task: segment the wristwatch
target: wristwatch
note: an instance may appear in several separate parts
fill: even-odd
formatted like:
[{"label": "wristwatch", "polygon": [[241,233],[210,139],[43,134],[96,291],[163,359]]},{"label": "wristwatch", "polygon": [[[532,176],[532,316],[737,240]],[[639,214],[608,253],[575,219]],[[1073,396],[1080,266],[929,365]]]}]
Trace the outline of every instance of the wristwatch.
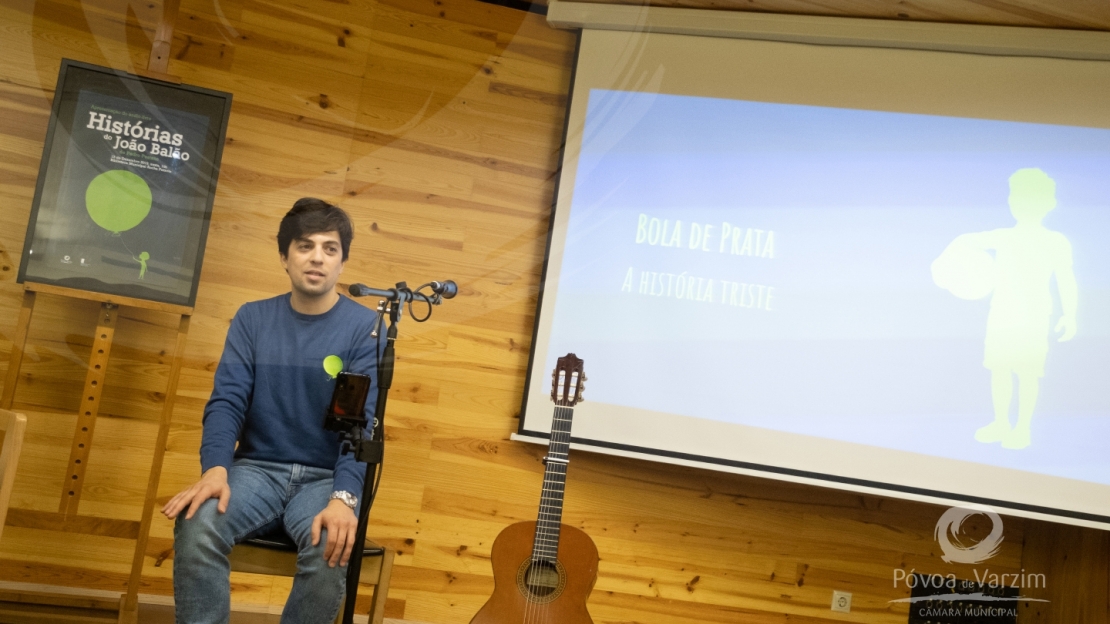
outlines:
[{"label": "wristwatch", "polygon": [[358,499],[352,493],[345,491],[333,491],[330,496],[330,500],[339,500],[354,511],[358,503]]}]

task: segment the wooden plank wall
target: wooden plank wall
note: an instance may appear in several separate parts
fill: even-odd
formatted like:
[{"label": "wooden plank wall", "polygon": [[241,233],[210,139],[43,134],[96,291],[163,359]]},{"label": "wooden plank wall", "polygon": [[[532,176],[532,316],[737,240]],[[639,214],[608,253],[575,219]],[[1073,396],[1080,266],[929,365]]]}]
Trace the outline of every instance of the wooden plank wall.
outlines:
[{"label": "wooden plank wall", "polygon": [[[235,93],[220,184],[159,495],[163,501],[197,477],[201,414],[230,319],[240,304],[288,290],[273,243],[278,221],[295,199],[309,194],[340,203],[353,215],[358,229],[343,282],[458,280],[462,292],[425,324],[402,321],[398,369],[388,419],[388,461],[369,533],[399,550],[387,616],[439,623],[467,622],[492,591],[490,542],[507,523],[536,518],[543,449],[507,440],[516,428],[569,86],[574,36],[547,28],[542,16],[467,0],[337,0],[331,1],[183,0],[169,70],[189,83]],[[565,520],[594,536],[603,561],[589,608],[598,623],[906,621],[908,588],[892,583],[897,570],[972,576],[972,570],[943,563],[931,532],[943,509],[935,506],[582,453],[571,461]],[[15,402],[31,418],[9,521],[0,548],[0,581],[123,590],[140,509],[177,319],[151,311],[122,310],[79,513],[93,519],[67,524],[57,514],[97,305],[40,295]],[[6,0],[0,7],[0,355],[5,367],[22,289],[14,282],[59,63],[65,57],[126,69],[145,65],[161,3],[143,0]],[[1025,563],[1048,567],[1062,547],[1055,526],[1007,518],[1002,552],[989,563],[991,572],[1017,573]],[[147,554],[144,593],[171,594],[172,525],[157,518]],[[289,579],[235,575],[235,601],[260,607],[283,604]],[[1106,573],[1104,561],[1068,567],[1068,578],[1100,578],[1102,589],[1085,622],[1105,621]],[[829,610],[832,589],[854,592],[852,614],[838,615]],[[1077,585],[1053,596],[1071,602],[1088,600]],[[1023,553],[1023,534],[1033,526],[1042,539]],[[1106,551],[1101,534],[1077,530]]]}]

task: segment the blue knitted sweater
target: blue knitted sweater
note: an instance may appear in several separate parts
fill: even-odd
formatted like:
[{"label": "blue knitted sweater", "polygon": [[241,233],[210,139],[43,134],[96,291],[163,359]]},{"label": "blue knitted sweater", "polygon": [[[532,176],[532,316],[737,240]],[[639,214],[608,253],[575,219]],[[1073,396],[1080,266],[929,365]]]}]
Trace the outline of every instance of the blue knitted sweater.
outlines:
[{"label": "blue knitted sweater", "polygon": [[205,408],[200,456],[203,471],[219,465],[230,468],[233,458],[245,458],[334,469],[334,488],[361,496],[366,464],[356,462],[350,454],[340,455],[340,436],[323,428],[324,418],[336,380],[324,368],[324,359],[333,355],[341,358],[343,371],[370,375],[374,381],[366,403],[366,416],[371,423],[377,394],[377,358],[385,340],[369,337],[376,314],[344,296],[327,312],[314,316],[293,311],[288,294],[242,305],[232,321],[216,373],[213,393]]}]

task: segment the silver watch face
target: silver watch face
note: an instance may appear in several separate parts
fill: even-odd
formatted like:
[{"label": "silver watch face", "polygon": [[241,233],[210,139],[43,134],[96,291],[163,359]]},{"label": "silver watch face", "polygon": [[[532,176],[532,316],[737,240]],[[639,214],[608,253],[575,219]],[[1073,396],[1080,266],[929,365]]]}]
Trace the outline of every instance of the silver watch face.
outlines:
[{"label": "silver watch face", "polygon": [[339,500],[349,507],[353,509],[357,506],[357,498],[349,492],[343,491],[336,491],[332,493],[330,498]]}]

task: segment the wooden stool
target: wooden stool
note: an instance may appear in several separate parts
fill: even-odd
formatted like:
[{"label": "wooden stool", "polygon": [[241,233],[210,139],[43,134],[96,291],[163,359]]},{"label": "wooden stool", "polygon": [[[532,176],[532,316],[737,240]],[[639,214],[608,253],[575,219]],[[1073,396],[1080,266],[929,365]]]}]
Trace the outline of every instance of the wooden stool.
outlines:
[{"label": "wooden stool", "polygon": [[[247,539],[234,547],[229,557],[232,571],[260,574],[295,576],[297,569],[297,546],[282,530],[274,534]],[[363,554],[360,581],[374,582],[374,587],[369,615],[369,624],[382,624],[395,552],[366,539]],[[342,608],[335,621],[342,622]]]}]

